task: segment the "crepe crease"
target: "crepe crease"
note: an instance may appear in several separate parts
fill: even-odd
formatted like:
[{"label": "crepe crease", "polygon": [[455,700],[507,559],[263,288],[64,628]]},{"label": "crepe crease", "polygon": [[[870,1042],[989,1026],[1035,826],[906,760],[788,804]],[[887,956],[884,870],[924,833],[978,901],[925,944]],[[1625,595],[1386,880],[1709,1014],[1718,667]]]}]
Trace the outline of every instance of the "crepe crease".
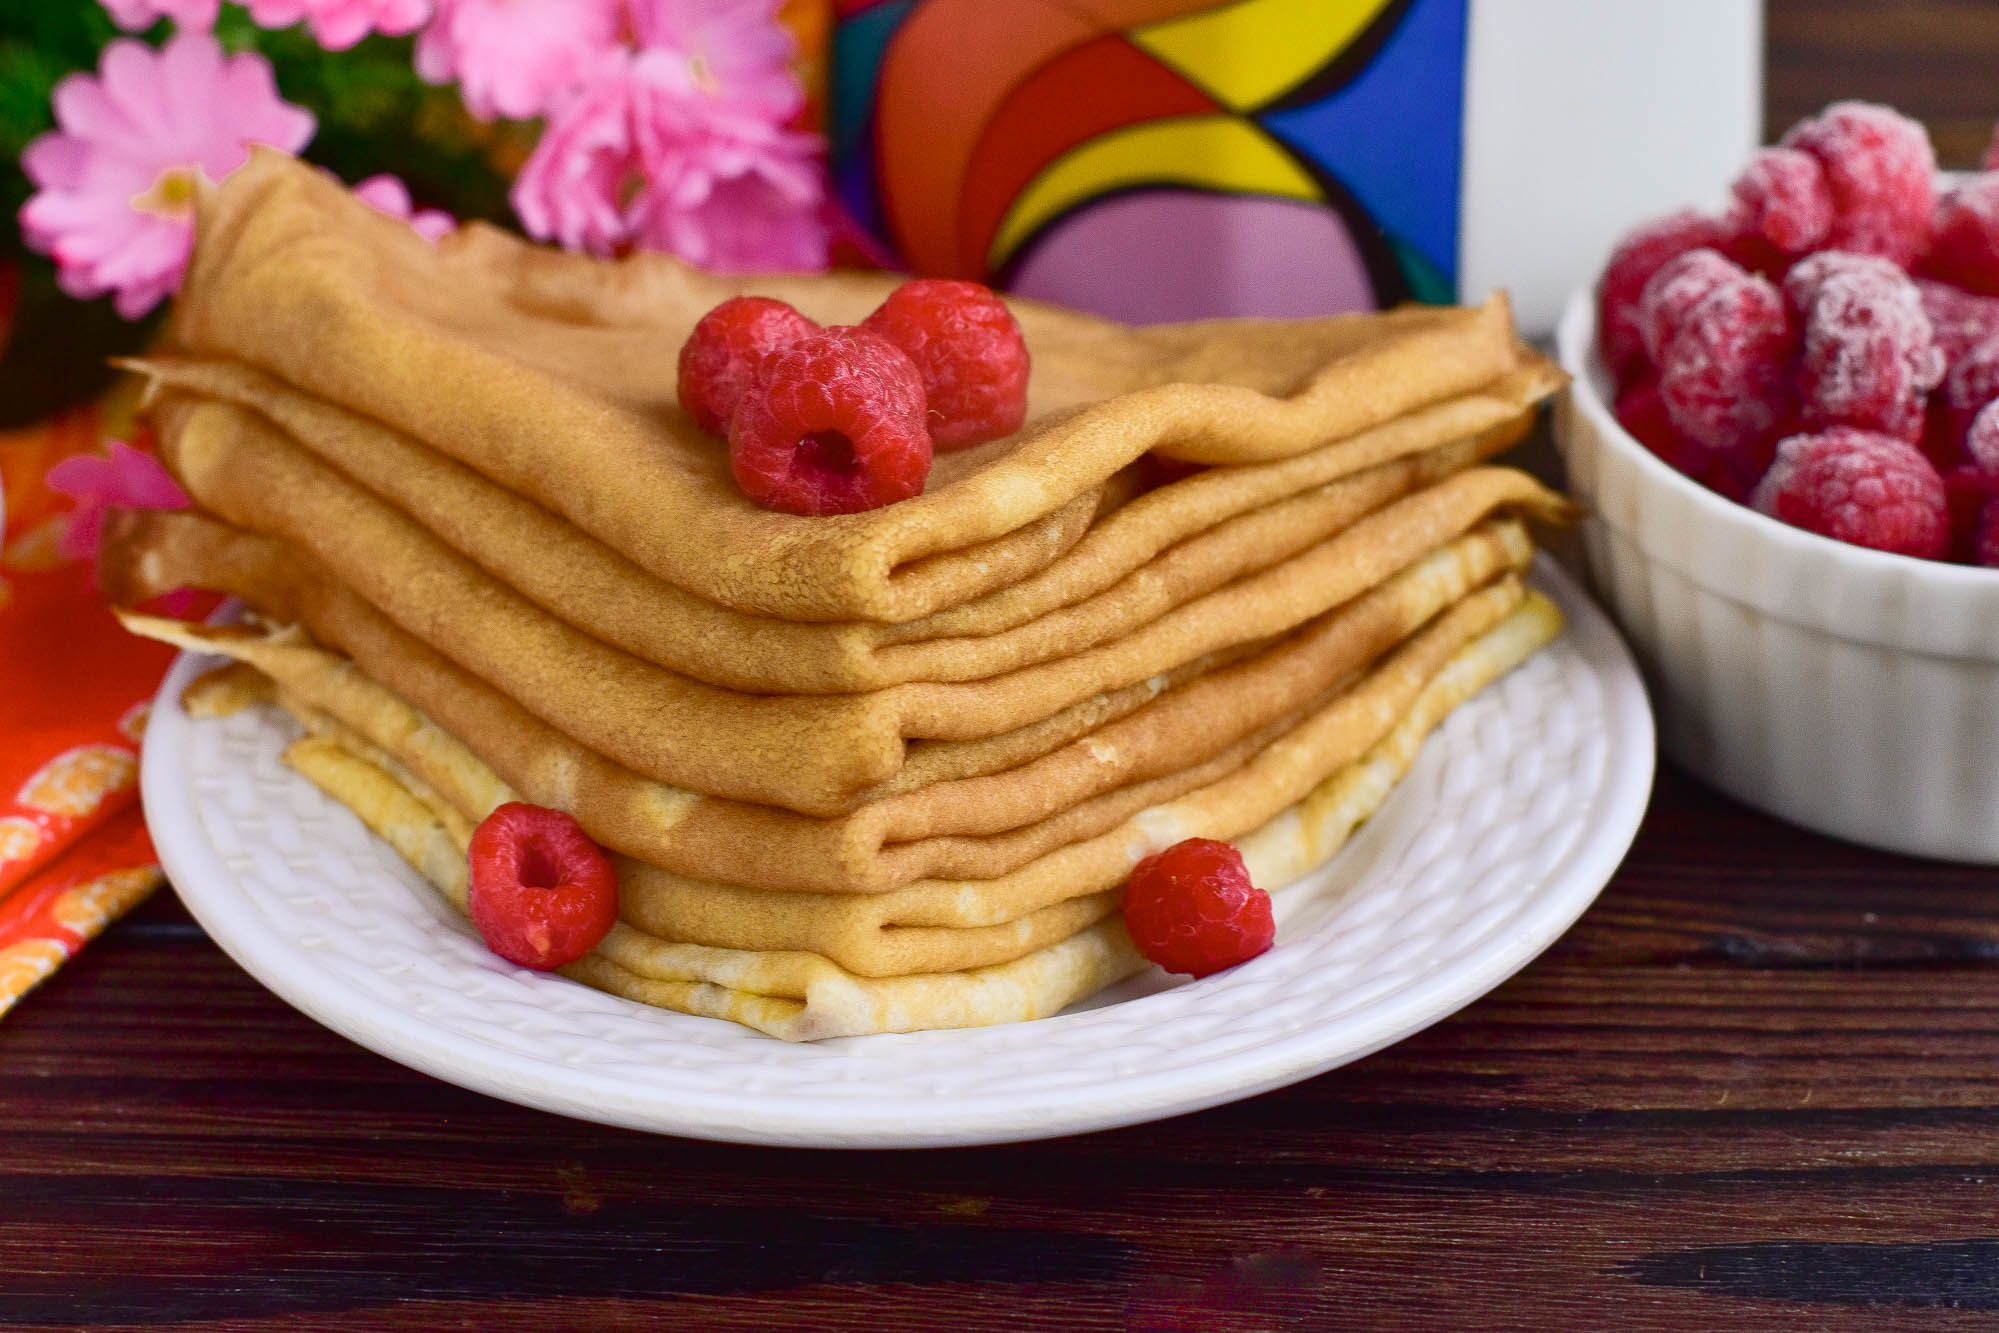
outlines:
[{"label": "crepe crease", "polygon": [[[1117,916],[1121,884],[1140,857],[1191,835],[1237,840],[1259,884],[1284,885],[1323,861],[1375,810],[1448,710],[1553,637],[1560,617],[1520,580],[1533,551],[1523,519],[1566,521],[1570,506],[1525,474],[1487,461],[1521,436],[1560,375],[1515,340],[1503,299],[1478,309],[1132,328],[1032,303],[1015,304],[1034,359],[1026,426],[1010,438],[939,459],[923,496],[863,514],[807,519],[755,509],[729,482],[726,453],[677,409],[672,356],[700,314],[730,294],[774,294],[825,323],[858,322],[895,283],[886,275],[721,280],[653,255],[608,263],[546,252],[476,225],[433,247],[377,217],[320,174],[263,152],[202,202],[196,250],[166,348],[138,362],[164,458],[197,507],[112,517],[101,572],[133,631],[235,661],[189,690],[191,710],[278,706],[299,724],[286,761],[342,802],[462,908],[470,830],[511,799],[565,810],[618,859],[622,922],[567,975],[625,996],[798,1040],[1044,1017],[1142,966]],[[134,609],[181,585],[232,593],[252,614],[242,625],[192,625]],[[1162,486],[1147,453],[1208,465]]]}]

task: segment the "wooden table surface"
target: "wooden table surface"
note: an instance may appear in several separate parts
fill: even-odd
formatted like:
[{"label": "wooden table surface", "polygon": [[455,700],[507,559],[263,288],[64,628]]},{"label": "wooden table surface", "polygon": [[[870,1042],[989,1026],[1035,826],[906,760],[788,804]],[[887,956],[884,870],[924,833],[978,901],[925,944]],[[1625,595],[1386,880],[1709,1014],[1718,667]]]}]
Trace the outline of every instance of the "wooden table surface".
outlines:
[{"label": "wooden table surface", "polygon": [[[1723,799],[1667,766],[1632,854],[1598,903],[1545,957],[1464,1013],[1361,1063],[1246,1102],[1150,1126],[1024,1146],[910,1153],[757,1150],[638,1135],[523,1110],[414,1074],[318,1028],[236,970],[166,893],[122,923],[0,1025],[0,1328],[186,1326],[224,1329],[933,1328],[1234,1330],[1294,1327],[1861,1329],[1988,1327],[1999,1321],[1999,872],[1876,855],[1790,829]],[[1769,104],[1774,128],[1838,95],[1885,97],[1930,119],[1947,163],[1974,161],[1999,110],[1999,4],[1783,1],[1771,10]]]}]

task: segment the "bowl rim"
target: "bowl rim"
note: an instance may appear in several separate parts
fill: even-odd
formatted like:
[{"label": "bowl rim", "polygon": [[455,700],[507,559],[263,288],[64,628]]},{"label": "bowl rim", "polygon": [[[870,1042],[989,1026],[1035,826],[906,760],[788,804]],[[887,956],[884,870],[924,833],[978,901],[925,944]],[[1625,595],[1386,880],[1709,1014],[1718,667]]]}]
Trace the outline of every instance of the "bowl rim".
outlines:
[{"label": "bowl rim", "polygon": [[[1596,300],[1593,282],[1571,294],[1556,332],[1556,357],[1572,379],[1557,417],[1556,441],[1574,485],[1583,471],[1599,473],[1599,493],[1580,496],[1596,510],[1592,519],[1636,546],[1645,558],[1722,597],[1786,624],[1811,627],[1835,637],[1944,658],[1999,662],[1999,569],[1930,560],[1853,545],[1790,525],[1713,492],[1659,459],[1618,422],[1607,400],[1611,377],[1596,348]],[[1635,521],[1607,513],[1601,497],[1630,488],[1640,506]]]}]

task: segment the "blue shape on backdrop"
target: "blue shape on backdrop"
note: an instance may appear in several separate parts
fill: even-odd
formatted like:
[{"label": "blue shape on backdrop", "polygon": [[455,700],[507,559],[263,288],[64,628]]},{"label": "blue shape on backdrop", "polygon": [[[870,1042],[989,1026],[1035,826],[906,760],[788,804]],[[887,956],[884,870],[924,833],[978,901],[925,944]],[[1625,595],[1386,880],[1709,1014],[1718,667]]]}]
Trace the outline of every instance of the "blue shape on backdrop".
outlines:
[{"label": "blue shape on backdrop", "polygon": [[1365,69],[1325,97],[1308,105],[1258,114],[1256,120],[1290,149],[1342,183],[1388,233],[1411,249],[1454,289],[1457,267],[1468,0],[1413,0],[1393,33]]}]

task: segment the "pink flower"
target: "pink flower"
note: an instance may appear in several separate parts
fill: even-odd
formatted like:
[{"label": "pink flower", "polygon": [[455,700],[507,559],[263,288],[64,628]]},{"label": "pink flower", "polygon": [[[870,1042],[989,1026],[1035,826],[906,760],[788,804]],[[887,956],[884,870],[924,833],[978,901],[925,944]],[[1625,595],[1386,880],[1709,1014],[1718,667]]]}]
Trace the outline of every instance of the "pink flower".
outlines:
[{"label": "pink flower", "polygon": [[315,39],[328,50],[341,51],[353,46],[372,31],[392,36],[414,32],[430,17],[433,0],[243,0],[254,22],[266,28],[283,28],[305,19]]},{"label": "pink flower", "polygon": [[783,130],[756,114],[722,103],[694,84],[687,62],[668,50],[617,51],[589,68],[577,94],[552,113],[545,133],[515,181],[511,199],[530,234],[605,256],[636,246],[670,250],[697,264],[730,269],[817,269],[825,265],[826,237],[821,212],[824,190],[814,137]]},{"label": "pink flower", "polygon": [[525,118],[538,115],[575,83],[582,68],[618,44],[623,15],[621,0],[437,0],[435,19],[423,31],[414,53],[417,72],[430,83],[458,82],[466,107],[483,121],[498,117]]},{"label": "pink flower", "polygon": [[779,129],[761,120],[709,108],[703,123],[671,141],[652,167],[652,183],[640,197],[635,239],[640,248],[669,251],[701,267],[717,272],[814,271],[826,268],[828,236],[823,209],[825,191],[815,137]]},{"label": "pink flower", "polygon": [[219,0],[102,0],[103,6],[117,25],[127,31],[142,31],[161,18],[171,19],[179,28],[205,31],[214,27],[219,11]]},{"label": "pink flower", "polygon": [[175,509],[188,507],[190,500],[155,457],[118,440],[110,440],[108,455],[76,455],[50,467],[45,477],[49,488],[72,499],[76,504],[57,549],[69,559],[95,559],[109,508],[146,509]]},{"label": "pink flower", "polygon": [[243,163],[253,142],[295,153],[313,135],[314,117],[278,97],[269,64],[255,52],[227,56],[208,33],[180,33],[158,52],[132,39],[115,40],[104,49],[97,77],[78,72],[58,82],[52,99],[59,129],[36,138],[22,154],[22,168],[39,190],[20,211],[24,240],[55,258],[63,290],[82,299],[115,292],[118,313],[135,320],[178,286],[191,250],[196,180],[219,181]]},{"label": "pink flower", "polygon": [[671,51],[685,61],[691,83],[699,92],[780,123],[791,120],[803,104],[803,93],[789,66],[794,46],[789,32],[776,20],[777,0],[631,0],[634,35],[642,48]]},{"label": "pink flower", "polygon": [[375,209],[392,217],[407,220],[418,234],[433,242],[455,229],[456,221],[448,213],[433,209],[415,210],[407,186],[396,176],[384,173],[366,178],[353,186],[352,193]]}]

